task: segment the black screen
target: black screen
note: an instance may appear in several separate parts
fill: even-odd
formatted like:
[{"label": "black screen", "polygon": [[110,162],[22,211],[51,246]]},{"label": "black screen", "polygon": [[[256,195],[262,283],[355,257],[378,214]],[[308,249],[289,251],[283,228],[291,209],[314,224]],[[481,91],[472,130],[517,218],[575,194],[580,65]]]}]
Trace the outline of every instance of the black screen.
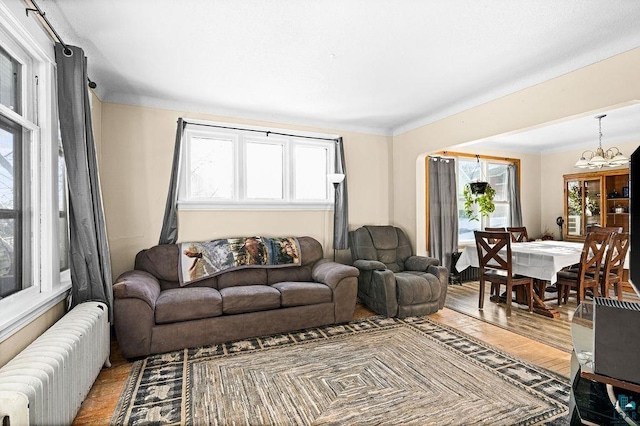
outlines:
[{"label": "black screen", "polygon": [[629,203],[630,223],[630,242],[629,265],[629,272],[630,282],[638,295],[640,296],[640,203],[640,146],[631,154],[630,172],[629,193],[630,199]]}]

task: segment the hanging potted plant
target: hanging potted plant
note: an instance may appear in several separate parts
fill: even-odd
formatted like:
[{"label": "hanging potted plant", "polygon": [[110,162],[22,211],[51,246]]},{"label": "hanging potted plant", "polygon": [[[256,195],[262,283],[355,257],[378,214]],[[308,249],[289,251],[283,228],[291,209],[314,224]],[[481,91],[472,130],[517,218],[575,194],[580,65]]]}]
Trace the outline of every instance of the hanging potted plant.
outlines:
[{"label": "hanging potted plant", "polygon": [[[486,189],[489,185],[486,180],[477,179],[476,181],[468,183],[469,188],[472,195],[478,195],[485,194]],[[477,170],[480,171],[480,159],[479,161],[480,156],[476,154],[477,166]]]},{"label": "hanging potted plant", "polygon": [[476,181],[478,182],[471,182],[468,184],[470,188],[471,193],[475,195],[482,194],[484,194],[488,185],[489,185],[488,182],[480,181]]},{"label": "hanging potted plant", "polygon": [[[472,183],[467,183],[463,189],[463,194],[465,202],[464,205],[464,215],[471,220],[479,220],[478,214],[481,216],[486,216],[495,211],[494,197],[496,192],[487,182],[482,182],[486,185],[483,193],[474,193],[472,189]],[[477,212],[473,209],[473,204],[477,204],[478,207]]]}]

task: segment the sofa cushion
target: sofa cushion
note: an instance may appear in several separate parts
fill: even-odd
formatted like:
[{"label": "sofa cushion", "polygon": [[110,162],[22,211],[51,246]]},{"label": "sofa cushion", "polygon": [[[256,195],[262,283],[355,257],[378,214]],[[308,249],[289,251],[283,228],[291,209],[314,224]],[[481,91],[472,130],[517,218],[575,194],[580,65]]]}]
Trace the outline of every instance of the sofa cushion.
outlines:
[{"label": "sofa cushion", "polygon": [[212,288],[206,287],[194,287],[192,288],[180,288],[170,289],[162,291],[156,301],[155,316],[155,320],[157,324],[169,323],[213,317],[222,315],[222,298],[220,292]]},{"label": "sofa cushion", "polygon": [[322,246],[317,240],[311,237],[306,236],[298,238],[298,243],[300,247],[301,257],[301,266],[312,265],[319,260],[323,258],[324,254]]},{"label": "sofa cushion", "polygon": [[323,303],[328,303],[332,302],[332,291],[327,285],[318,283],[308,282],[283,282],[271,285],[281,293],[281,306],[286,307],[309,305]]},{"label": "sofa cushion", "polygon": [[[267,284],[267,268],[250,268],[238,270],[230,271],[217,276],[218,280],[218,287],[220,290],[228,287],[242,286],[249,285],[253,286],[258,285],[263,285]],[[294,270],[298,268],[290,268]]]},{"label": "sofa cushion", "polygon": [[155,246],[149,249],[142,250],[136,255],[135,262],[135,269],[146,271],[160,280],[169,281],[178,281],[178,246],[173,244]]},{"label": "sofa cushion", "polygon": [[440,293],[440,284],[438,279],[433,274],[410,272],[395,273],[397,288],[397,299],[399,305],[409,305],[420,304],[433,301],[438,300]]},{"label": "sofa cushion", "polygon": [[305,266],[286,268],[276,268],[267,270],[267,283],[270,285],[288,281],[295,282],[308,282],[313,281],[312,276],[312,265],[303,265]]},{"label": "sofa cushion", "polygon": [[219,290],[222,297],[222,308],[224,314],[234,314],[259,311],[272,309],[276,309],[280,307],[280,292],[276,289],[269,286],[261,285],[248,285],[246,286],[229,287]]}]

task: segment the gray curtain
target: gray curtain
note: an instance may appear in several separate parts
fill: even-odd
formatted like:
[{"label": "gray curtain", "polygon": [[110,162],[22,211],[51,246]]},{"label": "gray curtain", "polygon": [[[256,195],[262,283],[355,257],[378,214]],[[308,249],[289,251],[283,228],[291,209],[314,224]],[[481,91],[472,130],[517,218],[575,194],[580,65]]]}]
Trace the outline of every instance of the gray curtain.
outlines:
[{"label": "gray curtain", "polygon": [[522,227],[522,218],[520,194],[518,182],[517,170],[514,164],[509,164],[507,168],[507,176],[508,184],[507,189],[510,202],[510,208],[509,212],[510,220],[510,226],[515,227]]},{"label": "gray curtain", "polygon": [[452,253],[457,251],[458,243],[458,222],[457,199],[456,172],[455,160],[451,158],[429,157],[428,181],[429,185],[429,216],[430,256],[439,259],[442,265],[450,270]]},{"label": "gray curtain", "polygon": [[98,301],[106,303],[109,307],[109,315],[112,320],[112,308],[113,297],[110,259],[98,172],[97,159],[93,134],[87,82],[87,61],[81,48],[69,46],[70,54],[65,54],[63,46],[57,43],[55,48],[60,129],[68,179],[69,197],[70,265],[72,283],[71,296],[71,307],[86,301]]},{"label": "gray curtain", "polygon": [[334,218],[334,228],[333,249],[345,249],[349,248],[348,241],[348,205],[347,182],[347,176],[345,164],[343,141],[341,137],[336,140],[335,161],[335,173],[340,173],[345,175],[344,179],[337,187],[335,193]]},{"label": "gray curtain", "polygon": [[177,242],[178,234],[177,210],[178,185],[181,149],[183,136],[186,123],[182,118],[179,118],[177,124],[176,137],[173,157],[173,161],[170,180],[163,222],[159,240],[159,244],[174,244]]}]

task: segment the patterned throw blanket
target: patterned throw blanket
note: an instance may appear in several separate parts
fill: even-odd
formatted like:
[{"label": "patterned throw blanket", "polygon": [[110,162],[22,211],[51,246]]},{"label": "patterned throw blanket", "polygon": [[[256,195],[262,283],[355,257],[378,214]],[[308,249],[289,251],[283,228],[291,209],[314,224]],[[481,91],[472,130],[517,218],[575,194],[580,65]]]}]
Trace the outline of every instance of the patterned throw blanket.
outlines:
[{"label": "patterned throw blanket", "polygon": [[182,286],[232,270],[253,267],[281,267],[300,266],[301,262],[300,248],[297,239],[291,237],[285,238],[246,237],[242,238],[221,239],[204,242],[180,243],[180,285]]}]

